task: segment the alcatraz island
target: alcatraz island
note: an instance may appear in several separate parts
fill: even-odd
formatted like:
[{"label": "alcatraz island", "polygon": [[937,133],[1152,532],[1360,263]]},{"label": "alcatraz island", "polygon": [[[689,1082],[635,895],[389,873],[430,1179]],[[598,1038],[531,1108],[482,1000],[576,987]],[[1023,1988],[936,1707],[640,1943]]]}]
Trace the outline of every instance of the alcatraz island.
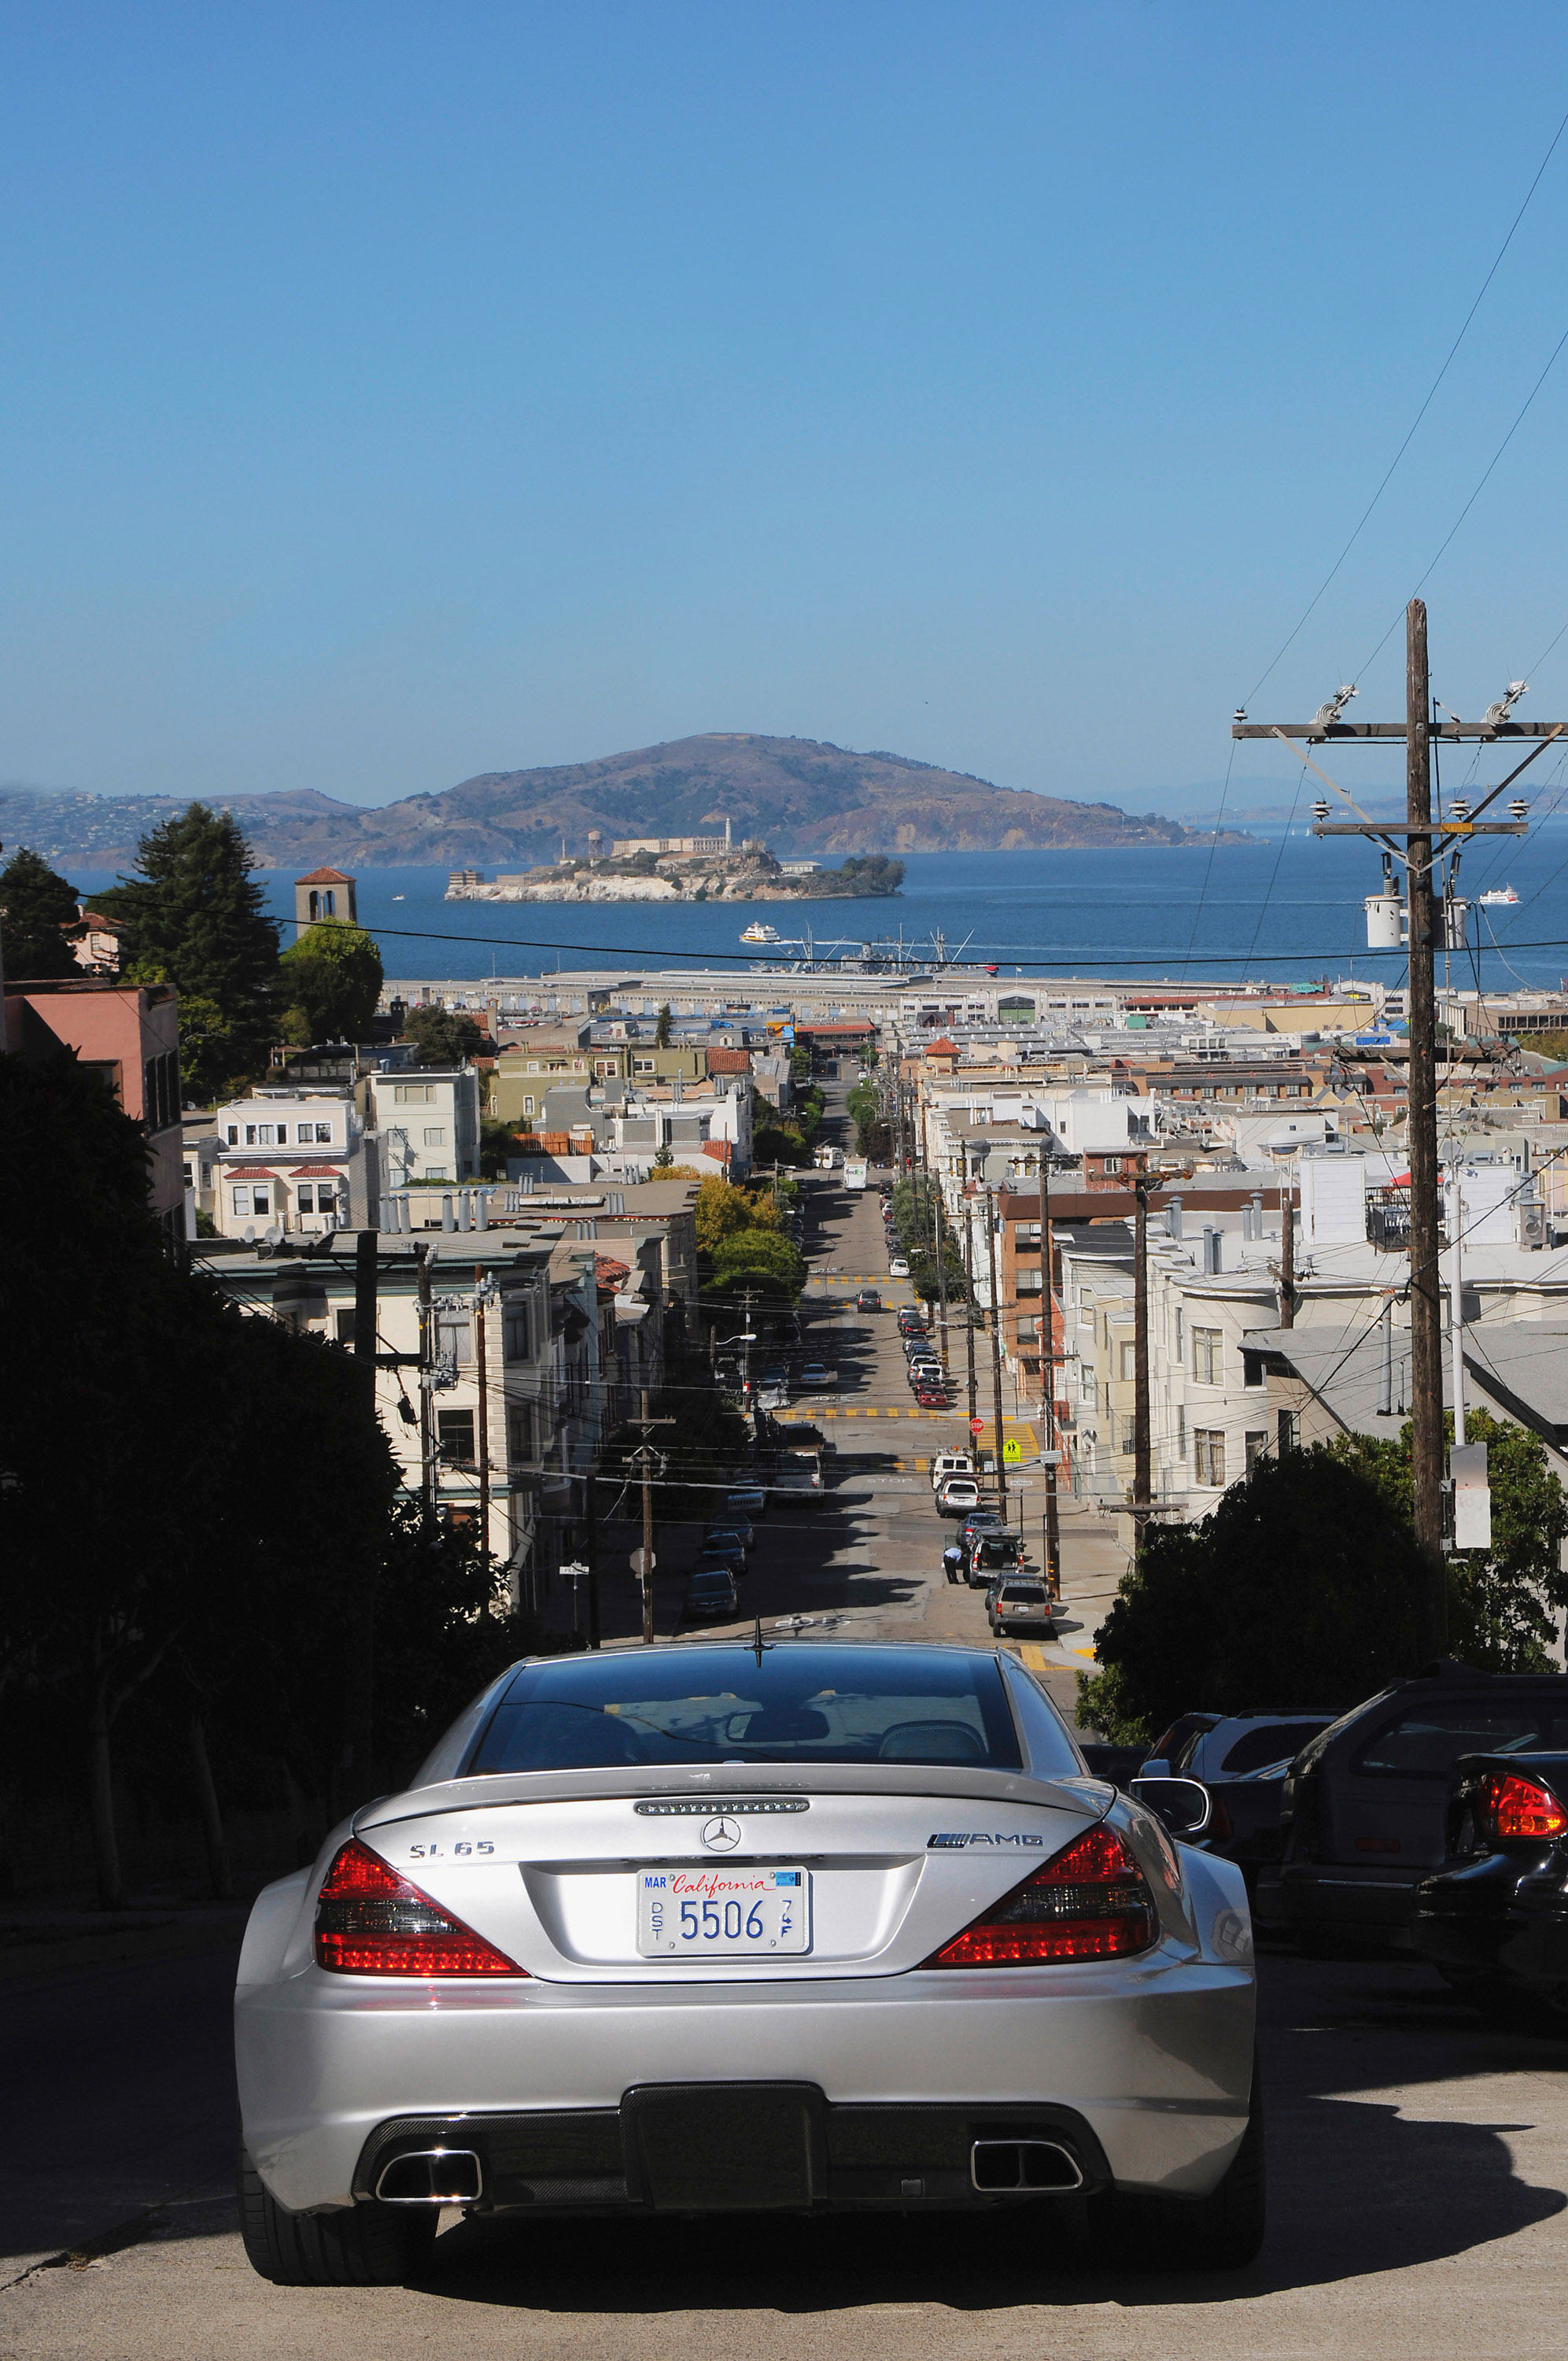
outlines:
[{"label": "alcatraz island", "polygon": [[588,830],[586,853],[575,857],[564,848],[559,862],[488,878],[476,867],[451,871],[445,899],[510,902],[746,902],[896,895],[905,876],[905,863],[879,853],[851,855],[835,869],[810,859],[779,859],[761,839],[745,839],[737,848],[727,818],[723,836],[637,837],[606,841],[602,829]]}]

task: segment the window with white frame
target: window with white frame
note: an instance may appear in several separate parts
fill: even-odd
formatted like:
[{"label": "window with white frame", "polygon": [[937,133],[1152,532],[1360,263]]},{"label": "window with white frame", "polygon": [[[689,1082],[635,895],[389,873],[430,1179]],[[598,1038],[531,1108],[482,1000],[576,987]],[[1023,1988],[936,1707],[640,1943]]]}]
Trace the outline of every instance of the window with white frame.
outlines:
[{"label": "window with white frame", "polygon": [[1266,1455],[1268,1444],[1267,1431],[1247,1431],[1244,1437],[1245,1473],[1250,1477],[1261,1458]]},{"label": "window with white frame", "polygon": [[1119,1345],[1119,1371],[1122,1381],[1131,1381],[1135,1378],[1136,1371],[1135,1360],[1136,1349],[1135,1341],[1124,1340]]},{"label": "window with white frame", "polygon": [[1080,1401],[1086,1406],[1092,1407],[1096,1400],[1096,1380],[1092,1365],[1080,1362],[1079,1369],[1079,1387]]},{"label": "window with white frame", "polygon": [[513,1462],[532,1463],[536,1457],[535,1406],[531,1402],[511,1405],[508,1416],[509,1448]]},{"label": "window with white frame", "polygon": [[1123,1416],[1121,1422],[1121,1433],[1120,1449],[1123,1455],[1132,1455],[1135,1448],[1135,1420],[1130,1416]]},{"label": "window with white frame", "polygon": [[504,1358],[509,1361],[527,1361],[531,1356],[531,1331],[530,1306],[526,1299],[504,1302],[502,1314]]},{"label": "window with white frame", "polygon": [[237,1125],[231,1124],[226,1126],[226,1140],[228,1145],[238,1145],[240,1137],[239,1128]]},{"label": "window with white frame", "polygon": [[253,1146],[257,1144],[258,1137],[258,1126],[254,1124],[247,1124],[245,1127],[245,1145]]},{"label": "window with white frame", "polygon": [[1223,1430],[1194,1429],[1194,1471],[1198,1483],[1221,1488],[1225,1486],[1225,1437]]},{"label": "window with white frame", "polygon": [[330,1143],[333,1137],[333,1129],[331,1121],[319,1121],[315,1123],[314,1133],[316,1143]]},{"label": "window with white frame", "polygon": [[437,1411],[437,1444],[441,1458],[449,1463],[472,1466],[476,1457],[475,1414],[472,1409]]},{"label": "window with white frame", "polygon": [[1219,1386],[1223,1381],[1223,1330],[1195,1326],[1192,1330],[1192,1370],[1195,1382]]},{"label": "window with white frame", "polygon": [[233,1212],[236,1216],[269,1215],[272,1208],[272,1192],[268,1186],[260,1184],[235,1184],[232,1189]]},{"label": "window with white frame", "polygon": [[422,1143],[427,1148],[442,1148],[446,1144],[445,1127],[442,1126],[425,1126],[422,1131]]},{"label": "window with white frame", "polygon": [[302,1214],[314,1213],[314,1183],[302,1182],[296,1185],[296,1211]]},{"label": "window with white frame", "polygon": [[393,1104],[411,1105],[427,1104],[432,1103],[432,1086],[428,1084],[398,1083],[393,1086]]},{"label": "window with white frame", "polygon": [[1185,1363],[1185,1350],[1184,1333],[1185,1329],[1184,1313],[1182,1307],[1179,1305],[1174,1310],[1174,1357],[1179,1366]]},{"label": "window with white frame", "polygon": [[1185,1408],[1179,1405],[1177,1412],[1177,1444],[1179,1456],[1184,1461],[1187,1448],[1187,1426]]},{"label": "window with white frame", "polygon": [[459,1364],[469,1362],[473,1357],[472,1322],[468,1312],[466,1309],[460,1312],[438,1312],[435,1320],[437,1357],[450,1357]]}]

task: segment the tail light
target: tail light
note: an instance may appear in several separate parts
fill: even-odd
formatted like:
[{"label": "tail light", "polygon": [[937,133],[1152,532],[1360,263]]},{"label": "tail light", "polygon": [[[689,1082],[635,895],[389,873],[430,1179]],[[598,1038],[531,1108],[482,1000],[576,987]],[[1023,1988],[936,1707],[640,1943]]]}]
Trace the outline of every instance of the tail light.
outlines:
[{"label": "tail light", "polygon": [[1555,1795],[1547,1787],[1516,1774],[1491,1774],[1483,1780],[1478,1803],[1478,1818],[1483,1830],[1495,1840],[1521,1839],[1545,1840],[1558,1838],[1568,1830],[1568,1816]]},{"label": "tail light", "polygon": [[318,1898],[313,1950],[318,1966],[338,1973],[413,1977],[522,1976],[528,1972],[444,1909],[357,1839],[351,1839],[337,1851]]},{"label": "tail light", "polygon": [[1085,1832],[981,1915],[925,1963],[934,1968],[963,1968],[1083,1960],[1127,1956],[1149,1949],[1158,1938],[1158,1922],[1152,1894],[1135,1859],[1113,1830],[1102,1825]]}]

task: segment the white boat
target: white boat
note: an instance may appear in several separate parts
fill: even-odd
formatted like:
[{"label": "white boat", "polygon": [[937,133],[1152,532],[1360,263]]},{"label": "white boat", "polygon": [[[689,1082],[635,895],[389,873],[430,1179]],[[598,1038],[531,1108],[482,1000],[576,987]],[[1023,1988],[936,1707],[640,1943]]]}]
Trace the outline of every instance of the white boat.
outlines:
[{"label": "white boat", "polygon": [[739,939],[743,945],[770,945],[778,943],[782,939],[777,929],[771,926],[761,922],[754,922],[743,930]]},{"label": "white boat", "polygon": [[406,897],[402,895],[395,895],[390,898],[395,902],[399,902],[403,901]]},{"label": "white boat", "polygon": [[1480,906],[1511,906],[1519,905],[1520,898],[1510,884],[1498,888],[1493,888],[1482,893],[1478,897]]}]

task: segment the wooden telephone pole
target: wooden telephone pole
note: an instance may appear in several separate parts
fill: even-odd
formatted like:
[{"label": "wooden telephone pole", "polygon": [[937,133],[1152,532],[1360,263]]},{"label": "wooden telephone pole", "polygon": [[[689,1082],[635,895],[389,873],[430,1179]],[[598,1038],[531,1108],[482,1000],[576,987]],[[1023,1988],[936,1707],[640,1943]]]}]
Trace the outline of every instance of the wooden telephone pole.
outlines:
[{"label": "wooden telephone pole", "polygon": [[[1354,821],[1328,822],[1328,803],[1316,804],[1314,834],[1369,837],[1405,869],[1409,963],[1408,1146],[1410,1173],[1410,1273],[1413,1514],[1415,1535],[1429,1567],[1426,1615],[1417,1661],[1445,1653],[1447,1643],[1447,1575],[1443,1556],[1442,1294],[1439,1263],[1441,1210],[1438,1156],[1435,961],[1440,931],[1447,935],[1447,906],[1433,888],[1437,861],[1477,835],[1527,833],[1523,799],[1512,800],[1508,821],[1483,821],[1478,818],[1567,727],[1568,723],[1518,722],[1511,708],[1528,684],[1513,683],[1478,722],[1431,719],[1426,604],[1413,598],[1407,609],[1406,716],[1396,723],[1352,723],[1342,718],[1355,688],[1346,686],[1308,722],[1255,723],[1239,710],[1231,728],[1233,739],[1277,739],[1358,816]],[[1404,742],[1407,766],[1407,816],[1404,824],[1375,822],[1294,741],[1326,746]],[[1530,746],[1522,761],[1476,804],[1454,803],[1447,818],[1432,818],[1431,748],[1434,741]],[[1294,1260],[1282,1271],[1288,1300],[1294,1301]]]},{"label": "wooden telephone pole", "polygon": [[1138,1175],[1135,1188],[1135,1389],[1133,1511],[1135,1552],[1142,1552],[1152,1510],[1152,1469],[1147,1283],[1147,1203],[1150,1182],[1146,1175]]}]

